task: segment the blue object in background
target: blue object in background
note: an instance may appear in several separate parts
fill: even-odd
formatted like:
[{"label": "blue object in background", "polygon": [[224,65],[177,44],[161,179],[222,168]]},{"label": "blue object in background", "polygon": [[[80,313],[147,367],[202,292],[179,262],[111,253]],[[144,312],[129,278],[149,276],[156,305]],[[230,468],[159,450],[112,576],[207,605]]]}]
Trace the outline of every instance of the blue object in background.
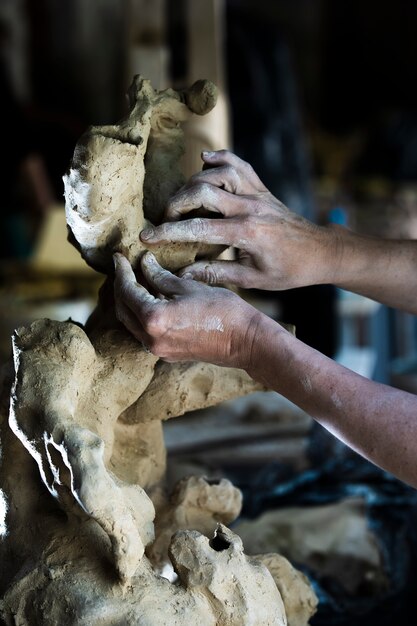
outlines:
[{"label": "blue object in background", "polygon": [[341,206],[336,206],[330,210],[328,216],[329,222],[343,226],[348,226],[348,217],[346,209]]}]

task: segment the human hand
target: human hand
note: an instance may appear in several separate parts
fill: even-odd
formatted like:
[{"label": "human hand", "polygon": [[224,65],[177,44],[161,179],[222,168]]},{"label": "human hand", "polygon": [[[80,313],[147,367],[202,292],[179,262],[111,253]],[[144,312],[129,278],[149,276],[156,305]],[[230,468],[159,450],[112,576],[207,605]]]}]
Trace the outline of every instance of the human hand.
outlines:
[{"label": "human hand", "polygon": [[172,274],[160,266],[152,253],[148,252],[141,258],[141,266],[145,279],[153,290],[162,297],[155,297],[146,289],[136,281],[136,277],[128,261],[120,254],[114,254],[116,271],[115,276],[115,300],[117,317],[135,337],[156,355],[167,361],[205,361],[219,365],[236,367],[245,369],[250,362],[252,346],[258,319],[262,314],[230,290],[204,285],[185,276],[181,278]]},{"label": "human hand", "polygon": [[[244,288],[255,288],[269,290],[279,290],[314,284],[332,282],[332,272],[338,257],[338,238],[336,230],[315,225],[288,209],[268,191],[250,165],[232,153],[224,150],[216,152],[202,152],[202,158],[207,168],[192,177],[188,183],[170,200],[166,213],[167,223],[142,231],[139,238],[148,245],[164,242],[201,242],[234,246],[237,251],[237,261],[216,260],[212,261],[199,261],[183,269],[181,274],[188,274],[195,279],[211,284],[231,283]],[[220,219],[197,218],[179,221],[185,214],[202,207],[219,215]]]}]

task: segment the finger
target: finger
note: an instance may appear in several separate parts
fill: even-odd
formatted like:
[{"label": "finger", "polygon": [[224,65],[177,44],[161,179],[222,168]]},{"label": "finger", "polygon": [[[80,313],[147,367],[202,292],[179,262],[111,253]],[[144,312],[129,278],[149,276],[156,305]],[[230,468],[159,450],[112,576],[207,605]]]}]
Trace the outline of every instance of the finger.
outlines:
[{"label": "finger", "polygon": [[212,285],[225,284],[227,283],[246,288],[256,283],[256,271],[252,268],[245,267],[235,261],[200,261],[184,268],[178,274],[184,278],[191,278]]},{"label": "finger", "polygon": [[239,221],[232,219],[223,220],[219,219],[195,218],[178,222],[164,223],[159,226],[143,230],[140,234],[141,241],[152,244],[167,242],[203,242],[209,244],[214,244],[239,247],[244,238],[241,234],[242,229]]},{"label": "finger", "polygon": [[224,215],[226,217],[234,217],[243,214],[249,213],[249,207],[242,199],[230,192],[220,188],[220,185],[216,186],[207,182],[202,182],[191,186],[183,188],[168,201],[166,212],[166,220],[177,220],[183,215],[195,209],[204,208],[210,211]]},{"label": "finger", "polygon": [[228,150],[222,149],[224,150],[210,151],[202,151],[201,156],[203,161],[212,167],[215,166],[226,165],[230,165],[238,169],[243,169],[249,164],[232,152]]},{"label": "finger", "polygon": [[207,183],[216,187],[222,188],[226,191],[233,194],[240,193],[241,183],[240,177],[236,169],[230,165],[224,165],[217,167],[203,170],[192,176],[183,188],[184,189],[200,184]]},{"label": "finger", "polygon": [[116,317],[123,325],[132,335],[134,337],[145,345],[146,345],[146,334],[142,328],[138,319],[134,314],[129,307],[120,300],[116,300]]},{"label": "finger", "polygon": [[113,256],[115,264],[115,281],[114,285],[115,299],[123,302],[138,318],[143,313],[160,301],[155,298],[141,285],[137,283],[135,275],[129,262],[120,253]]},{"label": "finger", "polygon": [[141,265],[144,275],[150,286],[163,295],[168,296],[180,295],[189,291],[189,285],[187,286],[183,280],[160,266],[155,257],[151,252],[147,252],[142,256]]},{"label": "finger", "polygon": [[226,165],[234,168],[242,179],[247,179],[249,183],[259,191],[266,191],[266,188],[261,181],[251,165],[233,153],[227,150],[220,150],[212,152],[208,151],[203,151],[201,155],[205,165],[206,165],[210,168]]}]

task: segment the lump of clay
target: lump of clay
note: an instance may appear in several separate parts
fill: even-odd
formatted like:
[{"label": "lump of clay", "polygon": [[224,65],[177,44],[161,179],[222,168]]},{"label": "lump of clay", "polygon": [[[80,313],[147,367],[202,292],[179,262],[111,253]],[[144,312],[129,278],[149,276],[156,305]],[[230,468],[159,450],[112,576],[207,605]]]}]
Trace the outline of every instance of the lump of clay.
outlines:
[{"label": "lump of clay", "polygon": [[[114,553],[114,561],[121,578],[128,578],[133,574],[148,542],[153,536],[153,506],[139,485],[119,485],[119,481],[106,467],[105,463],[111,451],[114,425],[123,406],[129,405],[144,390],[151,379],[156,358],[139,349],[131,339],[121,334],[115,348],[105,355],[97,353],[83,330],[74,324],[40,319],[26,329],[19,329],[14,336],[14,353],[17,366],[10,407],[9,426],[37,463],[41,479],[51,495],[59,501],[64,511],[94,518],[109,537]],[[117,358],[117,367],[112,367],[112,361]]]},{"label": "lump of clay", "polygon": [[288,626],[307,626],[311,617],[316,613],[318,603],[318,599],[307,577],[301,572],[292,566],[286,558],[281,555],[273,553],[257,555],[255,558],[264,564],[272,575],[281,595],[284,604]]},{"label": "lump of clay", "polygon": [[211,601],[216,608],[219,624],[227,624],[231,626],[256,625],[262,626],[287,624],[285,611],[280,594],[267,568],[255,559],[248,557],[244,554],[241,539],[220,523],[212,540],[194,531],[179,531],[174,537],[170,547],[170,556],[175,569],[180,579],[192,590],[207,590]]},{"label": "lump of clay", "polygon": [[219,523],[229,524],[235,520],[240,513],[242,505],[242,494],[229,480],[209,481],[205,478],[192,476],[180,480],[175,486],[168,501],[158,508],[158,515],[155,525],[156,540],[149,547],[147,554],[153,565],[162,571],[165,564],[169,561],[168,554],[171,539],[176,532],[182,530],[197,530],[207,537],[212,535]]},{"label": "lump of clay", "polygon": [[[246,395],[254,390],[254,382],[244,370],[234,370],[234,376],[228,376],[225,368],[208,363],[185,362],[172,364],[160,361],[155,368],[154,378],[138,401],[123,413],[120,418],[123,423],[130,424],[141,422],[145,423],[156,419],[163,420],[182,415],[187,412],[202,408],[206,408],[227,400]],[[176,391],[167,397],[166,391],[167,387]],[[262,388],[260,384],[257,388]]]},{"label": "lump of clay", "polygon": [[[118,586],[106,570],[105,562],[100,554],[100,542],[93,544],[94,528],[81,528],[82,534],[67,536],[60,546],[52,544],[46,561],[24,572],[6,592],[0,603],[0,615],[7,625],[44,625],[99,626],[105,625],[148,626],[179,626],[199,624],[207,626],[286,626],[287,622],[281,596],[267,568],[260,562],[245,556],[239,538],[221,525],[211,540],[195,531],[181,531],[174,536],[171,547],[171,555],[179,579],[175,585],[155,574],[146,558],[142,559],[135,575],[127,587]],[[73,546],[68,549],[68,538]]]}]

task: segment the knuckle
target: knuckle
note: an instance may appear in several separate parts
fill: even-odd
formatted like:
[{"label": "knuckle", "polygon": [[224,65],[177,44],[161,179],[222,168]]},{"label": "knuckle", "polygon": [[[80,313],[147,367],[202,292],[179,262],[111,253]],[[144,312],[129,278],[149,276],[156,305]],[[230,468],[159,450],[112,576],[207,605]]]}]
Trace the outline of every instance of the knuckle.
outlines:
[{"label": "knuckle", "polygon": [[190,223],[189,227],[192,235],[197,238],[199,238],[205,235],[207,229],[205,220],[202,218],[194,218]]},{"label": "knuckle", "polygon": [[196,190],[199,195],[204,198],[206,196],[210,193],[211,193],[213,189],[211,185],[207,182],[203,181],[205,182],[199,182],[197,186],[197,190]]},{"label": "knuckle", "polygon": [[152,343],[155,345],[154,339],[162,335],[165,329],[165,321],[163,312],[157,309],[148,309],[143,316],[143,325],[145,330],[153,339]]},{"label": "knuckle", "polygon": [[145,344],[148,351],[159,358],[166,359],[175,352],[175,347],[169,337],[167,337],[165,332],[153,335],[148,331]]},{"label": "knuckle", "polygon": [[251,237],[253,237],[256,233],[258,226],[258,222],[256,218],[256,215],[248,215],[243,219],[242,223],[245,233]]},{"label": "knuckle", "polygon": [[255,216],[260,216],[264,214],[265,214],[265,210],[263,202],[256,199],[252,201],[252,207],[253,219],[255,219]]},{"label": "knuckle", "polygon": [[219,282],[219,278],[218,273],[214,267],[209,265],[206,265],[201,271],[201,280],[205,283],[209,285],[215,285]]},{"label": "knuckle", "polygon": [[231,192],[236,192],[240,187],[240,177],[238,172],[235,167],[231,165],[227,165],[225,168],[225,178],[228,183],[227,187],[229,187]]},{"label": "knuckle", "polygon": [[229,178],[233,178],[237,177],[237,172],[234,166],[230,164],[229,164],[224,167],[224,169],[225,175]]}]

